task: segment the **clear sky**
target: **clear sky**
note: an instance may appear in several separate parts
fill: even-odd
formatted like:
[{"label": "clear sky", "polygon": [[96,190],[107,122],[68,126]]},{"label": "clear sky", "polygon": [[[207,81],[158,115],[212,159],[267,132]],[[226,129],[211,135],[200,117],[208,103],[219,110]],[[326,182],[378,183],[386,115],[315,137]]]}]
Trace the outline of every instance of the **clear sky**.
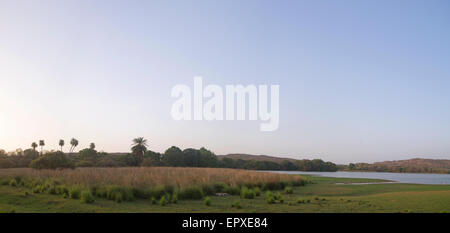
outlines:
[{"label": "clear sky", "polygon": [[[450,159],[450,2],[445,0],[417,1],[132,1],[66,1],[1,0],[0,6],[0,148],[10,151],[19,148],[28,148],[33,140],[46,139],[46,149],[57,149],[58,139],[78,138],[80,150],[95,141],[98,149],[111,152],[129,151],[132,138],[142,136],[149,140],[150,149],[161,152],[173,144],[183,148],[204,146],[219,154],[238,152],[300,158],[318,158],[339,163],[395,160],[417,157]],[[205,84],[280,84],[280,125],[278,131],[259,132],[259,121],[174,121],[169,113],[174,100],[170,95],[171,88],[178,84],[193,85],[193,76],[202,76]]]}]

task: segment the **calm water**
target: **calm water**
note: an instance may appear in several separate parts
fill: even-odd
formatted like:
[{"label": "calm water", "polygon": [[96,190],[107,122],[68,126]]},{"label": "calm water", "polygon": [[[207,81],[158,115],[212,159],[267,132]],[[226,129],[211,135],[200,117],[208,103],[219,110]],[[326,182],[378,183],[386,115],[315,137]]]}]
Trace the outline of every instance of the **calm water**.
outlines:
[{"label": "calm water", "polygon": [[450,184],[450,174],[435,174],[401,173],[395,173],[373,172],[344,172],[340,171],[336,172],[312,172],[290,171],[274,171],[278,173],[293,174],[301,174],[316,175],[328,177],[354,178],[361,178],[382,179],[387,180],[404,183],[425,184]]}]

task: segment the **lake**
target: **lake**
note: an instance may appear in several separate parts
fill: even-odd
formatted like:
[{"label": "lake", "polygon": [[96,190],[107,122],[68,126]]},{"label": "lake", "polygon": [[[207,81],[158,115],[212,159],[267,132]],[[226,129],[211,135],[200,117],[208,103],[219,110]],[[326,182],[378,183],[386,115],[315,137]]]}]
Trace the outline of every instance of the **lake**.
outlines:
[{"label": "lake", "polygon": [[296,174],[315,175],[328,177],[349,178],[358,178],[381,179],[388,180],[402,183],[423,184],[443,184],[450,185],[450,174],[435,174],[413,173],[397,173],[375,172],[346,172],[342,171],[334,172],[313,172],[291,171],[274,171],[272,172],[287,174]]}]

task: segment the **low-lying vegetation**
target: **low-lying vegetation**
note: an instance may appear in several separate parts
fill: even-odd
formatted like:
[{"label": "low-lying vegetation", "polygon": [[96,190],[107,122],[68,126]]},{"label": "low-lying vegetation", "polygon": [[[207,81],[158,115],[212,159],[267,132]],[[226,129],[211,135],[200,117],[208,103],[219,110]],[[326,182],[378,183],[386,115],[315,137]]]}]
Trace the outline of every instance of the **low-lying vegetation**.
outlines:
[{"label": "low-lying vegetation", "polygon": [[[82,186],[77,189],[64,184],[56,185],[54,190],[50,188],[46,189],[51,182],[43,183],[43,193],[34,193],[28,188],[22,186],[23,182],[15,179],[11,184],[18,184],[18,186],[10,186],[10,182],[14,177],[9,180],[4,179],[0,188],[0,213],[22,213],[47,212],[51,213],[60,212],[72,213],[77,212],[89,213],[102,212],[120,212],[127,213],[131,212],[178,213],[207,213],[211,212],[218,213],[267,213],[276,212],[282,213],[319,212],[323,213],[336,212],[341,213],[360,212],[364,213],[373,212],[405,213],[410,212],[419,213],[426,212],[441,213],[450,212],[450,185],[427,185],[394,183],[384,184],[358,185],[336,185],[335,183],[349,182],[349,178],[337,178],[304,176],[307,180],[314,182],[305,186],[292,186],[294,194],[287,194],[285,190],[259,190],[261,196],[257,196],[258,187],[246,188],[255,192],[255,197],[251,199],[242,198],[239,192],[235,195],[204,195],[202,199],[190,200],[178,199],[177,195],[164,195],[158,198],[143,199],[134,195],[133,201],[123,201],[119,202],[98,197],[91,191],[94,201],[91,205],[83,201],[83,196],[90,196]],[[67,194],[72,190],[73,194],[80,193],[79,199],[71,199]],[[351,178],[353,182],[369,182],[371,180]],[[99,189],[99,193],[106,189]],[[58,194],[49,194],[54,191]]]},{"label": "low-lying vegetation", "polygon": [[26,168],[10,169],[0,169],[0,184],[16,187],[27,187],[34,193],[46,193],[60,195],[66,198],[79,199],[84,203],[93,203],[96,197],[111,200],[118,202],[132,201],[137,198],[142,199],[149,199],[154,204],[158,199],[161,206],[171,203],[177,203],[178,199],[183,200],[199,200],[217,193],[225,193],[231,195],[241,195],[241,198],[250,199],[260,195],[260,191],[275,190],[282,190],[288,187],[305,185],[306,181],[302,176],[229,169],[209,168],[154,167],[150,168],[141,167],[129,168],[91,168],[59,169],[53,170],[47,169],[39,170]]}]

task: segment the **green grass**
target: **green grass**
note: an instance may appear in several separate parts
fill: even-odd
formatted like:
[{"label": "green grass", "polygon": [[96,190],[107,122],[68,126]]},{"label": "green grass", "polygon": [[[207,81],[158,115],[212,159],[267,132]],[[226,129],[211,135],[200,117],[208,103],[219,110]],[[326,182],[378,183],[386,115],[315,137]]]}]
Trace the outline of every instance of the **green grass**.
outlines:
[{"label": "green grass", "polygon": [[[283,203],[267,204],[266,197],[264,193],[251,199],[244,199],[238,195],[221,197],[210,196],[210,206],[206,205],[204,200],[178,200],[176,204],[170,203],[162,206],[158,203],[152,204],[150,200],[140,199],[120,203],[102,198],[95,198],[95,202],[88,204],[83,203],[78,199],[64,198],[60,195],[54,195],[46,193],[33,193],[29,188],[0,185],[0,212],[225,212],[229,213],[236,212],[361,212],[450,212],[450,185],[389,184],[349,185],[336,185],[336,183],[380,182],[380,180],[316,177],[308,176],[312,184],[293,188],[293,194],[282,193]],[[232,207],[235,202],[239,202],[240,208]],[[299,198],[305,202],[298,203]]]}]

